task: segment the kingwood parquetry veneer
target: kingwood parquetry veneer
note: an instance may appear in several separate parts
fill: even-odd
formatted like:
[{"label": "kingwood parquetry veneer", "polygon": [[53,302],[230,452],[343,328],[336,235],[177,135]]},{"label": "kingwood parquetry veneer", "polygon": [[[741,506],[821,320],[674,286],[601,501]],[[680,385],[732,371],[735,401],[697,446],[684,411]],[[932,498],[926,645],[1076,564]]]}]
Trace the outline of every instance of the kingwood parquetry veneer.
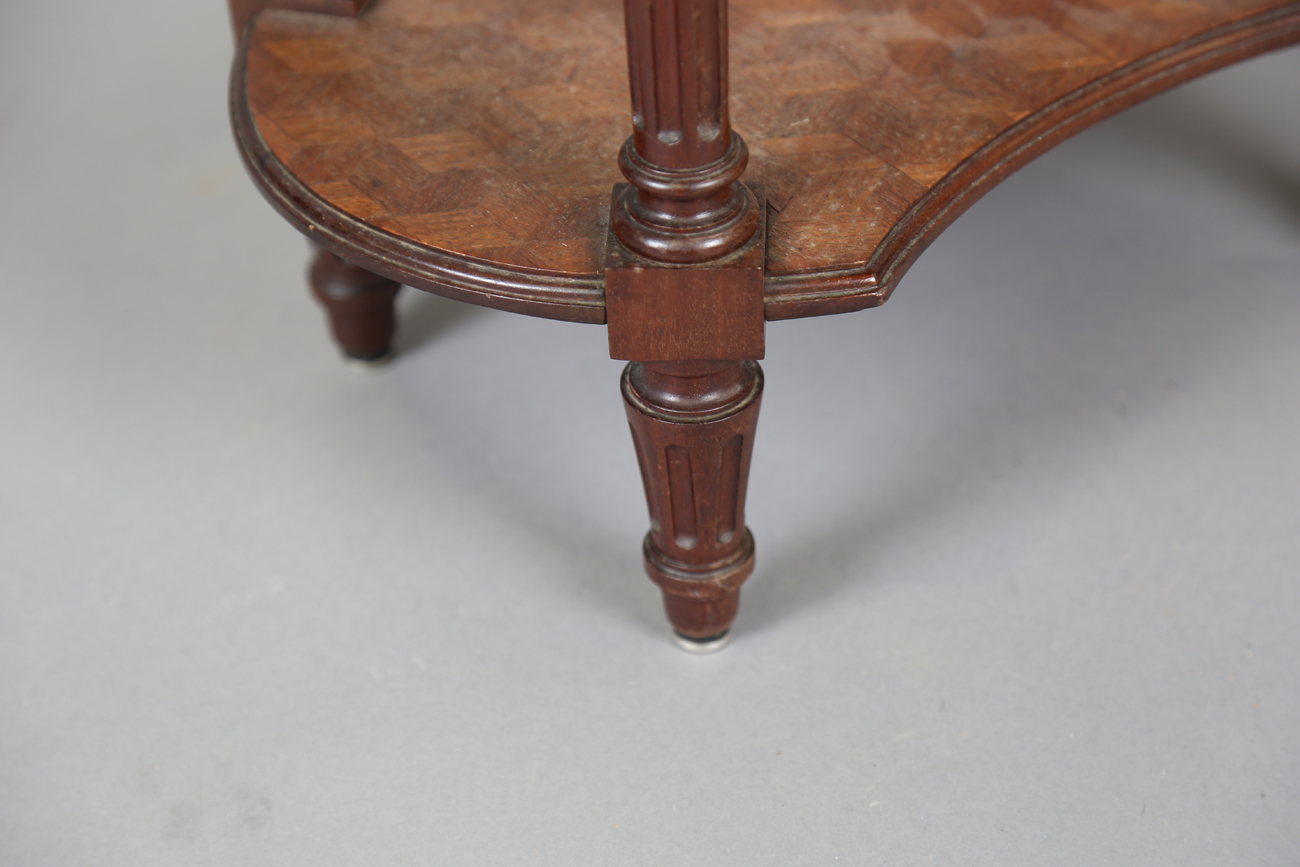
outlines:
[{"label": "kingwood parquetry veneer", "polygon": [[731,0],[230,0],[238,43],[230,105],[237,142],[253,179],[272,204],[320,247],[309,280],[345,353],[361,361],[385,358],[393,330],[393,300],[402,284],[477,304],[543,317],[607,325],[612,357],[627,360],[622,387],[652,521],[644,546],[646,571],[661,588],[674,633],[687,649],[713,649],[725,641],[755,555],[744,517],[745,488],[761,395],[765,321],[854,311],[883,304],[917,255],[963,210],[1014,170],[1069,136],[1151,95],[1224,65],[1300,40],[1300,3],[1271,0]]}]

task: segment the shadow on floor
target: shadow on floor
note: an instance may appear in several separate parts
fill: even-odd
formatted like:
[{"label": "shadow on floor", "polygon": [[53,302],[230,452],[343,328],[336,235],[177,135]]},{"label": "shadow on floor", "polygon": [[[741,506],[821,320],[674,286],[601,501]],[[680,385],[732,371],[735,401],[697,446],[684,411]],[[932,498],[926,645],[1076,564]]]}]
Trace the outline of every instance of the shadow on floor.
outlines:
[{"label": "shadow on floor", "polygon": [[435,295],[405,286],[398,303],[398,324],[394,350],[399,354],[410,353],[442,335],[456,328],[473,317],[483,314],[483,310],[473,305]]},{"label": "shadow on floor", "polygon": [[1180,88],[1110,121],[1108,133],[1133,147],[1157,152],[1187,164],[1208,175],[1216,175],[1286,219],[1293,228],[1300,229],[1300,174],[1295,165],[1288,166],[1273,149],[1266,146],[1215,109],[1196,89]]},{"label": "shadow on floor", "polygon": [[[1099,353],[1123,352],[1117,367],[1143,372],[1146,334],[1179,363],[1179,380],[1189,386],[1221,366],[1230,366],[1270,314],[1267,301],[1231,285],[1232,267],[1215,267],[1191,236],[1186,241],[1193,265],[1209,266],[1189,282],[1184,261],[1153,261],[1130,270],[1105,260],[1107,230],[1099,229],[1095,238],[1079,238],[1102,255],[1095,261],[1080,253],[1062,253],[1061,270],[1090,269],[1106,274],[1100,286],[1073,274],[1052,282],[1027,269],[1041,285],[1019,292],[969,277],[961,270],[972,262],[951,256],[928,275],[942,278],[944,299],[931,299],[929,306],[937,309],[946,300],[961,308],[966,302],[957,292],[987,292],[989,302],[1004,307],[1015,320],[983,346],[975,345],[968,360],[986,375],[978,381],[994,390],[953,405],[910,452],[913,458],[885,490],[862,491],[854,504],[842,503],[837,517],[793,545],[761,553],[762,593],[751,593],[742,612],[746,629],[762,630],[808,606],[820,603],[856,584],[877,579],[874,563],[896,540],[974,508],[1006,480],[1005,441],[1013,435],[1072,462],[1095,446],[1090,433],[1107,424],[1111,409],[1094,400],[1061,398],[1057,391],[1074,387],[1094,395],[1107,389],[1108,374],[1097,373]],[[1117,117],[1089,134],[1075,152],[1104,169],[1106,157],[1151,154],[1229,182],[1260,214],[1260,223],[1278,223],[1300,243],[1300,173],[1225,119],[1197,91],[1178,91]],[[1062,191],[1049,182],[1030,180],[1037,188],[1022,187],[1008,197],[992,196],[971,213],[976,225],[1016,224],[1012,200]],[[1033,228],[1020,216],[1024,240],[1005,230],[970,229],[965,216],[951,231],[1003,243],[991,256],[1035,256]],[[1026,375],[996,343],[1018,331],[1058,345],[1038,349],[1037,373]],[[1170,397],[1163,388],[1150,387],[1128,396],[1128,422],[1159,411]],[[1086,303],[1034,301],[1058,291],[1087,294],[1094,306],[1116,305],[1117,313],[1090,312]],[[1018,418],[1008,421],[996,389],[1014,391]],[[854,400],[870,400],[871,379],[845,382],[844,391],[859,391]],[[1222,246],[1243,229],[1224,225]],[[1170,310],[1188,317],[1181,326],[1169,325]],[[1223,316],[1226,292],[1233,292],[1232,315]],[[1054,202],[1041,213],[1056,214],[1068,205]],[[923,345],[943,338],[917,335]],[[930,254],[945,256],[942,240]]]}]

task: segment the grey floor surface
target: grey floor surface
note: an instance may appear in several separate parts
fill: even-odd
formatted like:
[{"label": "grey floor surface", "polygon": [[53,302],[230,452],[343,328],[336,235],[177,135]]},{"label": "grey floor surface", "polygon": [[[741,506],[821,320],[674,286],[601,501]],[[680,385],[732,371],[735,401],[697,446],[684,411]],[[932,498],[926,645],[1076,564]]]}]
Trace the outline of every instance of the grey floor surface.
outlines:
[{"label": "grey floor surface", "polygon": [[670,645],[654,587],[639,572],[645,508],[603,329],[502,315],[407,291],[399,361],[380,375],[359,378],[342,367],[300,282],[306,246],[259,198],[237,164],[223,110],[229,38],[217,0],[51,1],[0,5],[0,820],[2,867],[337,865],[1300,865],[1300,53],[1275,54],[1182,88],[1062,146],[981,201],[929,251],[883,310],[770,326],[767,388],[749,498],[759,557],[731,648],[694,658]]}]

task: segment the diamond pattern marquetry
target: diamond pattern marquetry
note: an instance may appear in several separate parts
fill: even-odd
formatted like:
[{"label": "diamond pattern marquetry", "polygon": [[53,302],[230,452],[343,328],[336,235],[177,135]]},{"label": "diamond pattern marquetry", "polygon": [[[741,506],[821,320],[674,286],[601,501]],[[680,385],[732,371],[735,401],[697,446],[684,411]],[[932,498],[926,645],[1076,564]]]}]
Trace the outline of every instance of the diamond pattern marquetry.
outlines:
[{"label": "diamond pattern marquetry", "polygon": [[[614,159],[631,128],[621,1],[610,0],[477,0],[473,3],[379,0],[359,19],[274,10],[261,14],[248,45],[246,82],[252,116],[271,154],[323,200],[347,214],[419,245],[528,272],[597,276],[602,272],[611,187],[622,180]],[[746,182],[763,187],[769,204],[768,275],[772,281],[868,263],[894,226],[947,176],[1009,128],[1100,77],[1217,27],[1292,5],[1268,0],[731,0],[731,106],[734,128],[748,140],[752,156]]]}]

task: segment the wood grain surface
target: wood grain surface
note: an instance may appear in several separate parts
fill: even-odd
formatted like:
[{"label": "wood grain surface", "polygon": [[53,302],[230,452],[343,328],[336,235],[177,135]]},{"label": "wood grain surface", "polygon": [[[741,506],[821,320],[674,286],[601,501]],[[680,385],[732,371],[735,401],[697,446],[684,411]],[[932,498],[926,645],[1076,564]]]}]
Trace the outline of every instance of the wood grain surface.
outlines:
[{"label": "wood grain surface", "polygon": [[666,613],[676,632],[691,641],[718,640],[731,626],[738,609],[740,587],[754,570],[755,544],[744,517],[748,476],[763,387],[763,374],[757,362],[716,362],[630,363],[624,370],[621,385],[651,518],[651,527],[643,545],[645,572],[662,589]]},{"label": "wood grain surface", "polygon": [[[620,0],[478,1],[378,0],[358,19],[272,9],[259,14],[237,59],[231,99],[242,148],[257,180],[280,209],[326,246],[395,279],[465,300],[556,318],[603,322],[603,269],[611,187],[620,180],[616,155],[632,127]],[[752,158],[744,180],[765,192],[768,203],[766,310],[769,319],[840,312],[881,304],[908,266],[941,229],[998,180],[1062,139],[1156,92],[1220,66],[1300,39],[1300,3],[1246,0],[731,0],[731,94],[732,125],[748,142]]]},{"label": "wood grain surface", "polygon": [[396,324],[394,304],[401,287],[399,283],[350,264],[324,249],[318,249],[309,268],[308,281],[313,296],[325,308],[336,343],[347,357],[360,361],[374,362],[389,357]]}]

